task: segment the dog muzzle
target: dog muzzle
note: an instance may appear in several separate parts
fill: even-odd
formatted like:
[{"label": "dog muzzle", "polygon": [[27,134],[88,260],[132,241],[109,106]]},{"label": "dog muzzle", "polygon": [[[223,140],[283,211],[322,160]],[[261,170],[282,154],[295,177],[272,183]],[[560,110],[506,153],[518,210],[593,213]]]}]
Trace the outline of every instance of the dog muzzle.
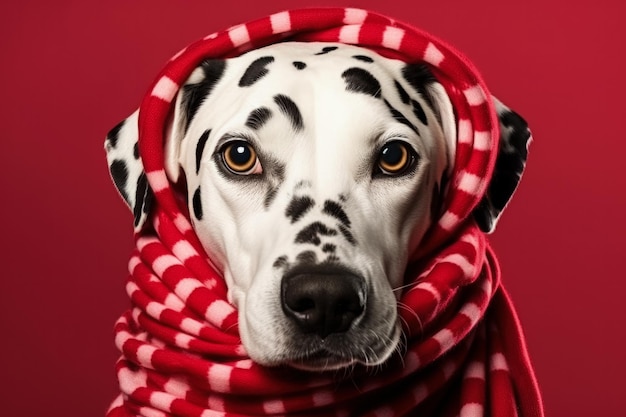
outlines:
[{"label": "dog muzzle", "polygon": [[[116,367],[121,393],[108,410],[108,417],[147,416],[258,416],[262,415],[329,416],[543,416],[541,401],[516,313],[501,283],[498,263],[472,211],[488,197],[488,184],[495,168],[501,132],[495,102],[474,66],[451,46],[416,28],[365,10],[330,8],[282,12],[210,35],[186,48],[169,61],[154,82],[142,102],[137,123],[139,134],[137,159],[143,169],[133,195],[125,197],[134,204],[136,248],[129,262],[129,277],[126,288],[133,305],[115,324],[115,342],[122,354]],[[445,89],[454,108],[457,137],[455,162],[442,213],[434,222],[411,261],[398,311],[405,340],[403,350],[375,370],[357,365],[348,372],[307,372],[284,367],[266,368],[251,361],[240,341],[236,309],[227,300],[227,286],[205,253],[191,226],[188,210],[166,175],[164,164],[164,132],[175,96],[195,68],[205,59],[234,57],[255,48],[289,40],[304,42],[336,42],[366,47],[384,56],[410,63],[425,63]]]}]

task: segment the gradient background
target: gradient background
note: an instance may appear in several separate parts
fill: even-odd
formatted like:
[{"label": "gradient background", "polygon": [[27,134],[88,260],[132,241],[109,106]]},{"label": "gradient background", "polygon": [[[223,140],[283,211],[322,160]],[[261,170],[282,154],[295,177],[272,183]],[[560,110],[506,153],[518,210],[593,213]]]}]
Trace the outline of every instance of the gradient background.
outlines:
[{"label": "gradient background", "polygon": [[219,29],[292,7],[335,5],[369,8],[419,26],[459,47],[477,64],[492,92],[528,119],[535,138],[525,179],[492,239],[500,258],[504,281],[516,302],[545,400],[547,416],[625,416],[625,386],[626,276],[622,264],[626,256],[625,233],[624,118],[626,32],[624,1],[566,1],[308,1],[268,0],[249,5],[242,2],[188,1],[139,1],[127,2],[42,1],[4,2],[0,6],[0,303],[0,414],[7,416],[101,416],[116,393],[112,324],[129,303],[123,289],[131,243],[131,216],[110,183],[103,148],[104,136],[115,124],[133,111],[165,60],[189,43]]}]

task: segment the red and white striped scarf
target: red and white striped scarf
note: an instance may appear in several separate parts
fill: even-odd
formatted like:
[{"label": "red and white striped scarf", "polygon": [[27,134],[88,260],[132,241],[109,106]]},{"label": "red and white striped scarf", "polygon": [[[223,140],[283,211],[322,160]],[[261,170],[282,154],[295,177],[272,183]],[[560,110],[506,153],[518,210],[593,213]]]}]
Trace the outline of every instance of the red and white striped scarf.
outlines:
[{"label": "red and white striped scarf", "polygon": [[[474,66],[451,46],[418,29],[377,14],[357,9],[330,8],[287,11],[213,34],[180,51],[164,68],[141,103],[139,122],[139,150],[146,175],[155,199],[149,226],[136,231],[136,249],[130,260],[127,290],[133,305],[115,324],[116,343],[122,354],[116,366],[121,392],[108,411],[107,417],[147,416],[187,416],[192,417],[281,415],[298,416],[508,416],[543,417],[541,401],[517,317],[500,280],[499,265],[486,239],[470,215],[482,196],[494,168],[500,129],[489,92]],[[366,47],[388,57],[411,62],[426,62],[449,95],[456,113],[458,136],[453,181],[446,199],[444,213],[432,227],[407,271],[404,292],[398,305],[406,341],[406,353],[394,357],[377,370],[356,367],[351,373],[309,373],[291,369],[262,367],[249,360],[238,335],[236,310],[227,302],[225,281],[213,268],[191,226],[187,210],[175,192],[164,171],[163,134],[174,96],[195,67],[204,59],[228,57],[283,40],[338,42]]]}]

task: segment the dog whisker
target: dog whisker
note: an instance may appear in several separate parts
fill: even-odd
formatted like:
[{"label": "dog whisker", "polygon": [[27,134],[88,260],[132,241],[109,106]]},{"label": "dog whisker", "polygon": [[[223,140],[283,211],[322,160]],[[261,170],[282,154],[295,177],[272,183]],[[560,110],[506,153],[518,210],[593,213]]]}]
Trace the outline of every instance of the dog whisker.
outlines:
[{"label": "dog whisker", "polygon": [[[230,325],[224,329],[225,334],[226,333],[231,333],[229,332],[237,326],[237,325],[238,324],[234,323]],[[241,339],[238,340],[241,341]]]},{"label": "dog whisker", "polygon": [[[394,350],[398,355],[403,365],[404,365],[404,360],[403,355],[405,352],[406,348],[408,345],[408,337],[405,331],[401,330],[400,334],[400,338],[394,349]],[[400,320],[404,323],[405,327],[408,326],[406,320],[400,317]]]},{"label": "dog whisker", "polygon": [[418,283],[419,285],[419,281],[415,281],[417,282],[413,282],[397,287],[393,288],[392,291],[394,293],[401,291],[405,289],[415,287]]},{"label": "dog whisker", "polygon": [[[417,322],[419,326],[419,334],[423,336],[424,330],[424,328],[422,320],[416,312],[408,306],[400,301],[397,301],[397,306],[399,310],[401,309],[408,312]],[[412,326],[409,326],[405,319],[401,319],[407,328],[409,328]]]}]

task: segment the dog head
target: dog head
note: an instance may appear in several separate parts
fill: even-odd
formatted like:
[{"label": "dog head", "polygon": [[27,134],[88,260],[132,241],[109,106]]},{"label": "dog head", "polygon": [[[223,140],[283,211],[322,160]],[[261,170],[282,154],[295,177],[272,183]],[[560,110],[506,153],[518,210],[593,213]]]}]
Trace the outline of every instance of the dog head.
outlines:
[{"label": "dog head", "polygon": [[[229,289],[229,301],[238,308],[241,339],[252,360],[264,365],[285,364],[304,369],[338,369],[358,362],[372,367],[385,361],[399,345],[400,335],[396,303],[410,253],[415,251],[432,222],[438,218],[455,155],[456,127],[454,111],[445,91],[424,65],[406,64],[358,47],[339,44],[289,42],[272,45],[226,60],[206,60],[193,72],[177,96],[165,144],[167,175],[186,196],[194,229],[212,261],[223,274]],[[492,231],[524,168],[529,131],[521,118],[496,101],[503,137],[493,182],[474,215],[484,231]],[[106,142],[111,173],[117,187],[135,214],[135,226],[141,227],[149,212],[150,194],[137,150],[137,113],[112,130]]]}]

